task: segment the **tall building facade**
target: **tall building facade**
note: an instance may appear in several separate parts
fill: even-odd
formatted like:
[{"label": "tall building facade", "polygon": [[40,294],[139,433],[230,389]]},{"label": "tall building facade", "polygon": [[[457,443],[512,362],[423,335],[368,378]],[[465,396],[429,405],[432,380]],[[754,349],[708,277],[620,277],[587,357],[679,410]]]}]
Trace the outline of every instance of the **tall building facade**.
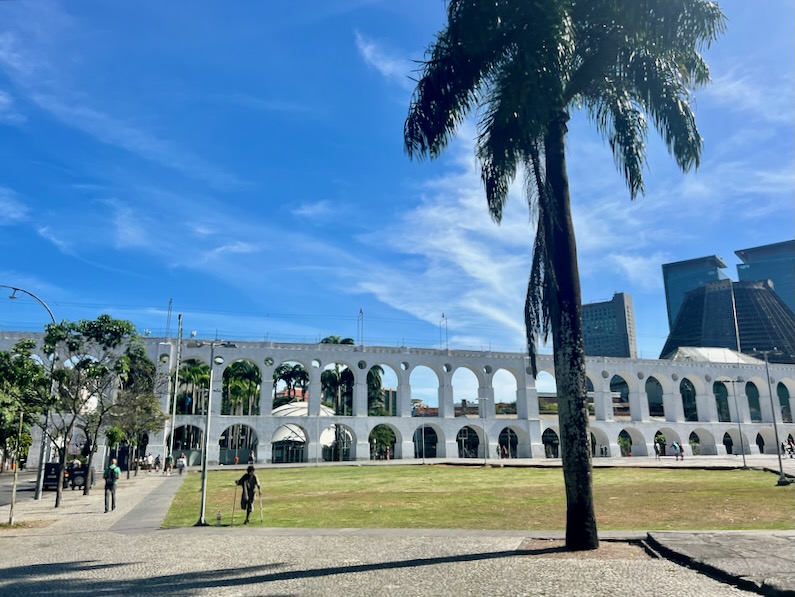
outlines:
[{"label": "tall building facade", "polygon": [[663,277],[666,299],[669,329],[673,331],[674,323],[687,293],[708,283],[720,280],[727,280],[728,276],[720,270],[728,267],[718,255],[704,257],[666,264],[662,264]]},{"label": "tall building facade", "polygon": [[737,265],[737,273],[739,281],[749,281],[770,280],[773,284],[773,289],[787,305],[791,311],[795,312],[795,240],[781,242],[747,249],[735,251],[735,255],[743,262]]},{"label": "tall building facade", "polygon": [[770,281],[736,282],[727,279],[706,284],[687,293],[674,325],[659,358],[669,358],[679,347],[703,347],[728,348],[762,359],[760,351],[774,351],[769,355],[770,362],[795,363],[795,316],[772,287]]},{"label": "tall building facade", "polygon": [[582,307],[583,335],[586,355],[627,358],[637,358],[636,337],[633,302],[630,295],[623,293],[615,293],[612,300],[608,301],[585,304]]}]

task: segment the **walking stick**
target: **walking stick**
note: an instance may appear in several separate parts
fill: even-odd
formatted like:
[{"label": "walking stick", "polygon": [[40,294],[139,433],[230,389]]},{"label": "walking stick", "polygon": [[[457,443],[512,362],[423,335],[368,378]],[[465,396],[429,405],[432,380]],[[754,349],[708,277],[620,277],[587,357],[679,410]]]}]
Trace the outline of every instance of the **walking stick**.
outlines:
[{"label": "walking stick", "polygon": [[230,526],[233,526],[234,522],[234,513],[236,498],[236,492],[237,484],[235,483],[234,491],[233,495],[233,499],[232,514]]},{"label": "walking stick", "polygon": [[260,521],[262,524],[263,520],[263,512],[262,495],[261,490],[257,493],[259,493],[260,511]]}]

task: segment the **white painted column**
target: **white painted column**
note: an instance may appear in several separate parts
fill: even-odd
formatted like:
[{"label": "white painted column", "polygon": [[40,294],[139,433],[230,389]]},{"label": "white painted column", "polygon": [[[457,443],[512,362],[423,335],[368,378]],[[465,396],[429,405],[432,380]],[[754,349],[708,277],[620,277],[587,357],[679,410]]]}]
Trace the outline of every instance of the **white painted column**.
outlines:
[{"label": "white painted column", "polygon": [[310,379],[308,397],[308,416],[318,416],[320,412],[321,400],[321,371],[319,367],[310,367],[308,372]]},{"label": "white painted column", "polygon": [[407,382],[402,381],[402,379],[399,379],[397,393],[396,416],[401,417],[411,417],[411,385]]},{"label": "white painted column", "polygon": [[357,380],[354,385],[353,394],[353,415],[357,417],[364,417],[368,416],[368,401],[366,381]]}]

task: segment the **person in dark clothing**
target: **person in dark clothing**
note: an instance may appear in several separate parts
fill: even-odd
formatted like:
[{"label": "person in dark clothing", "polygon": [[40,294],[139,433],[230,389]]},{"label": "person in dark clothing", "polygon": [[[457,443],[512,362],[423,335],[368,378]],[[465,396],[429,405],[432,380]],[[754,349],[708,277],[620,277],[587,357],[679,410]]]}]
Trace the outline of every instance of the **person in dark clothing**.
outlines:
[{"label": "person in dark clothing", "polygon": [[115,492],[117,483],[121,472],[118,466],[115,458],[112,458],[108,466],[105,470],[103,476],[105,480],[105,513],[107,513],[111,510],[115,510],[116,504]]},{"label": "person in dark clothing", "polygon": [[246,511],[246,518],[243,524],[249,524],[249,519],[253,506],[255,491],[261,496],[261,487],[257,477],[254,473],[254,466],[247,466],[247,472],[235,483],[242,487],[241,500],[240,504],[242,510]]}]

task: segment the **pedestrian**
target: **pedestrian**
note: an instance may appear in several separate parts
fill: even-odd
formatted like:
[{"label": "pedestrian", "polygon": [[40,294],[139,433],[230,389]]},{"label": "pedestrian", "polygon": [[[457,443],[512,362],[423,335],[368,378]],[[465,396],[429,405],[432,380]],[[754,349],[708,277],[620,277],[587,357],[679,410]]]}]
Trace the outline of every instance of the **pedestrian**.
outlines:
[{"label": "pedestrian", "polygon": [[253,450],[250,450],[248,461],[248,464],[251,465],[255,464],[256,458],[255,459],[255,454]]},{"label": "pedestrian", "polygon": [[184,454],[185,453],[181,453],[177,460],[177,461],[176,465],[180,475],[182,475],[184,470],[187,466],[187,460]]},{"label": "pedestrian", "polygon": [[254,473],[254,465],[248,465],[246,473],[235,483],[242,487],[240,507],[246,512],[246,516],[244,524],[250,524],[249,520],[252,509],[256,488],[261,500],[261,487],[257,477]]},{"label": "pedestrian", "polygon": [[116,499],[115,495],[117,483],[121,473],[120,469],[117,465],[117,460],[113,457],[105,470],[103,476],[105,480],[105,513],[107,513],[111,510],[115,510],[116,504]]},{"label": "pedestrian", "polygon": [[156,472],[159,472],[161,464],[161,459],[159,453],[155,459],[154,464]]},{"label": "pedestrian", "polygon": [[165,460],[164,469],[164,474],[171,475],[172,468],[173,464],[173,458],[171,454],[169,453],[166,458]]},{"label": "pedestrian", "polygon": [[656,460],[660,460],[659,444],[656,442],[654,442],[654,446],[655,458]]},{"label": "pedestrian", "polygon": [[680,452],[680,448],[678,442],[673,442],[672,445],[672,450],[675,457],[675,461],[679,461]]}]

